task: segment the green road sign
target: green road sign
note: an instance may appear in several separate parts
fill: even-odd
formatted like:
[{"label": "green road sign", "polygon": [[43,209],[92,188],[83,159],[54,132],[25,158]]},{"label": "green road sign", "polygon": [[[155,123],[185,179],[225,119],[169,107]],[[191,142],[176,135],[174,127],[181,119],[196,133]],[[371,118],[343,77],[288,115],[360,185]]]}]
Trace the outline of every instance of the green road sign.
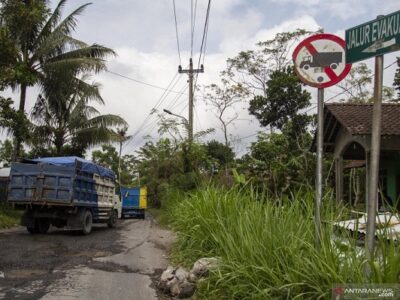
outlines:
[{"label": "green road sign", "polygon": [[366,59],[378,55],[380,55],[395,51],[400,49],[400,11],[398,11],[393,13],[346,30],[345,37],[346,45],[346,63],[352,63]]}]

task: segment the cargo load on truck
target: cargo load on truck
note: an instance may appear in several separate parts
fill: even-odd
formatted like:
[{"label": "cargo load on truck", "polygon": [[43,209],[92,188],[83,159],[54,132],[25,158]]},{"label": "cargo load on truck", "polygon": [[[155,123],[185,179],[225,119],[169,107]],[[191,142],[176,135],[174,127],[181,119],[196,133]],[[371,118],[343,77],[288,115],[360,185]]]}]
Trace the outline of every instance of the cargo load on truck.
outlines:
[{"label": "cargo load on truck", "polygon": [[131,188],[125,187],[121,187],[120,191],[121,195],[122,205],[122,210],[121,214],[122,218],[134,217],[138,217],[144,219],[145,217],[145,212],[147,208],[147,187],[135,187]]},{"label": "cargo load on truck", "polygon": [[8,202],[19,208],[25,209],[21,222],[30,233],[46,233],[51,225],[61,228],[65,227],[82,230],[85,235],[91,232],[93,223],[107,223],[109,227],[114,227],[117,219],[120,202],[115,196],[115,175],[113,171],[78,157],[54,157],[25,160],[20,163],[12,163],[8,191]]}]

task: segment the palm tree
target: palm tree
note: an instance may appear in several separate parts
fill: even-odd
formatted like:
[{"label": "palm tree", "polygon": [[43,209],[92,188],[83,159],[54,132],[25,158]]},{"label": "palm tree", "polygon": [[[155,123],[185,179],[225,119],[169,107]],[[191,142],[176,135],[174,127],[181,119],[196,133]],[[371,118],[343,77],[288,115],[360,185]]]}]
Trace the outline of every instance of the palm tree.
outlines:
[{"label": "palm tree", "polygon": [[[73,70],[76,76],[83,72],[99,72],[106,68],[104,60],[106,56],[115,54],[111,49],[95,44],[90,46],[83,42],[71,37],[71,33],[76,27],[78,17],[90,3],[84,4],[76,9],[61,21],[62,10],[68,0],[60,0],[55,10],[51,13],[47,1],[37,0],[18,1],[14,0],[0,0],[0,23],[2,35],[1,44],[13,45],[14,49],[6,52],[12,56],[0,58],[0,66],[14,66],[11,74],[10,85],[14,88],[19,87],[20,93],[19,111],[23,113],[25,109],[26,93],[27,87],[37,84],[43,85],[44,73],[49,74],[53,71],[66,70]],[[20,151],[21,138],[16,135],[16,157]],[[7,74],[11,73],[8,67]]]},{"label": "palm tree", "polygon": [[[101,144],[120,140],[120,135],[112,128],[117,127],[126,127],[128,123],[120,117],[110,114],[103,115],[89,102],[95,102],[98,104],[105,104],[99,93],[99,85],[95,83],[87,84],[88,76],[84,76],[81,78],[66,76],[64,72],[52,72],[43,82],[43,89],[44,96],[40,94],[31,113],[33,138],[31,142],[34,146],[40,145],[55,149],[54,154],[61,156],[68,145],[73,154],[80,155],[89,147]],[[70,77],[70,81],[65,81]]]}]

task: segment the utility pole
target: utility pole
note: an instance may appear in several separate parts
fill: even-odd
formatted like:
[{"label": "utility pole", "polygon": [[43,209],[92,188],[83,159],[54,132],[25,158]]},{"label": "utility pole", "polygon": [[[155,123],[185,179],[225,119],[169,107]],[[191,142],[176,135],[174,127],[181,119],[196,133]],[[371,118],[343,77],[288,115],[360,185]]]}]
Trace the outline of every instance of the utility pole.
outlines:
[{"label": "utility pole", "polygon": [[178,68],[178,72],[181,73],[187,73],[189,77],[189,115],[188,128],[189,132],[188,134],[189,140],[189,144],[191,144],[193,140],[193,93],[194,95],[193,86],[193,80],[194,74],[200,73],[204,73],[204,67],[202,64],[200,69],[193,69],[193,63],[192,58],[190,58],[189,69],[185,69],[184,71],[180,65]]}]

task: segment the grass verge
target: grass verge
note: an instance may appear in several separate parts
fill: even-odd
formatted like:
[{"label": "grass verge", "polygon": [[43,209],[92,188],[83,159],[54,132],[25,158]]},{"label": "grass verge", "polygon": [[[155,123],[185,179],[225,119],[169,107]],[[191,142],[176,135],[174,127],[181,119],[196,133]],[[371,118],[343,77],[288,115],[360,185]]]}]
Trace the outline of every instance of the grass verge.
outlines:
[{"label": "grass verge", "polygon": [[161,227],[166,228],[168,227],[169,222],[168,213],[165,209],[155,208],[148,208],[148,211],[151,215],[157,222]]},{"label": "grass verge", "polygon": [[19,224],[21,215],[22,213],[19,211],[15,210],[4,204],[0,204],[0,229],[10,228],[11,227]]},{"label": "grass verge", "polygon": [[[367,264],[366,257],[349,234],[338,238],[334,234],[333,223],[347,213],[345,209],[331,205],[325,205],[321,218],[325,220],[322,230],[322,240],[320,248],[315,247],[315,229],[313,219],[313,193],[298,193],[289,198],[273,201],[264,195],[255,193],[245,189],[236,189],[226,190],[219,188],[207,187],[179,201],[175,201],[171,214],[172,227],[177,231],[178,239],[173,252],[175,260],[184,265],[189,266],[200,257],[216,256],[221,258],[222,264],[218,271],[213,273],[201,286],[197,294],[197,299],[331,299],[332,288],[333,284],[378,282],[383,283],[399,282],[400,276],[399,252],[396,244],[383,242],[378,244],[379,256],[371,266],[372,276],[366,276],[364,271]],[[334,200],[326,199],[325,203],[334,203]]]}]

